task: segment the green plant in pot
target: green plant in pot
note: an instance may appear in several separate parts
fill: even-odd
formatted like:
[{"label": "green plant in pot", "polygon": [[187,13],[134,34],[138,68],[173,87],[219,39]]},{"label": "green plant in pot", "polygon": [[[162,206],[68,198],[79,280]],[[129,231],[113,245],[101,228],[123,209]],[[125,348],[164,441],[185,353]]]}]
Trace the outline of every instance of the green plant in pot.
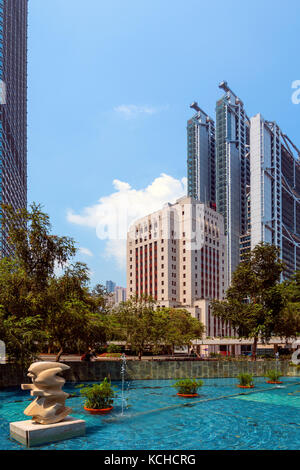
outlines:
[{"label": "green plant in pot", "polygon": [[238,387],[243,388],[253,388],[254,386],[253,379],[253,375],[248,373],[241,373],[236,377],[240,380],[239,381]]},{"label": "green plant in pot", "polygon": [[198,396],[197,390],[203,385],[203,381],[202,380],[190,379],[181,379],[176,382],[176,383],[171,386],[175,388],[178,390],[178,391],[177,395],[187,397],[194,397]]},{"label": "green plant in pot", "polygon": [[268,379],[267,383],[275,384],[278,384],[283,383],[279,380],[281,376],[280,372],[274,369],[271,370],[269,370],[266,372],[266,376],[269,380]]},{"label": "green plant in pot", "polygon": [[90,385],[85,387],[80,390],[81,395],[85,397],[86,399],[84,406],[85,410],[92,414],[104,414],[110,412],[113,408],[113,400],[115,396],[115,393],[111,385],[111,383],[106,377],[102,383]]}]

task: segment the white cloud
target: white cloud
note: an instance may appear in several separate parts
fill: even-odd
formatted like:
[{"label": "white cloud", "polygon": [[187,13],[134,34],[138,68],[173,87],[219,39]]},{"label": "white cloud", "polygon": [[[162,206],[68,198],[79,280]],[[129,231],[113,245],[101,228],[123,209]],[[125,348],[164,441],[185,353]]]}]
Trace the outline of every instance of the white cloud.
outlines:
[{"label": "white cloud", "polygon": [[83,226],[95,228],[98,238],[106,240],[105,251],[105,256],[109,258],[114,258],[118,263],[120,268],[124,268],[126,264],[126,240],[128,228],[134,220],[161,209],[165,203],[169,202],[173,203],[179,198],[186,195],[186,178],[176,179],[166,174],[162,174],[156,178],[145,188],[137,190],[131,187],[128,183],[117,180],[113,180],[113,185],[116,191],[108,196],[101,197],[95,205],[84,208],[80,214],[77,214],[71,210],[67,212],[67,220],[72,223]]},{"label": "white cloud", "polygon": [[130,119],[135,118],[141,115],[152,115],[157,113],[163,110],[167,109],[167,106],[154,107],[152,106],[139,106],[132,104],[128,105],[121,105],[114,108],[114,111],[118,114],[126,119]]},{"label": "white cloud", "polygon": [[84,255],[92,257],[93,255],[93,253],[89,249],[84,247],[80,247],[79,250],[80,253]]}]

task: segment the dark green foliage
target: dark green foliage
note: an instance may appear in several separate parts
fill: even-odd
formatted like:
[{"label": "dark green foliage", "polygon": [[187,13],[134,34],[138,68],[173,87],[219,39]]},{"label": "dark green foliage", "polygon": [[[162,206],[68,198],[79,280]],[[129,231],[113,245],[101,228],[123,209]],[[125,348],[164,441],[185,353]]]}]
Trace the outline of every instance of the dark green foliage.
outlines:
[{"label": "dark green foliage", "polygon": [[183,309],[165,308],[156,308],[156,303],[152,298],[145,296],[141,298],[134,297],[127,301],[122,303],[116,308],[112,317],[114,322],[115,337],[126,341],[134,352],[141,358],[143,351],[147,348],[154,352],[161,350],[162,346],[166,346],[173,351],[175,346],[190,345],[192,340],[202,337],[204,330],[204,326],[187,311]]},{"label": "dark green foliage", "polygon": [[239,383],[241,386],[245,386],[248,387],[253,386],[253,375],[248,373],[242,373],[237,376],[238,380],[239,378]]},{"label": "dark green foliage", "polygon": [[183,379],[179,380],[174,384],[171,386],[177,389],[178,393],[183,394],[196,394],[198,389],[202,386],[203,386],[203,382],[202,380],[190,379]]},{"label": "dark green foliage", "polygon": [[[9,234],[9,239],[12,249],[12,257],[0,259],[0,337],[6,344],[6,349],[9,359],[24,365],[36,359],[37,355],[45,350],[58,351],[57,361],[64,350],[69,348],[74,352],[105,341],[107,328],[104,320],[105,300],[99,285],[90,293],[88,289],[89,275],[87,266],[82,263],[70,264],[70,259],[76,252],[73,239],[66,237],[60,237],[50,234],[51,227],[48,215],[42,212],[40,206],[32,204],[29,210],[22,210],[15,212],[8,206],[1,206],[4,213],[4,221]],[[56,276],[55,271],[57,267],[61,267],[61,274]]]},{"label": "dark green foliage", "polygon": [[282,312],[285,305],[285,301],[280,284],[280,276],[284,268],[283,264],[279,259],[279,251],[275,246],[261,243],[255,247],[234,272],[231,285],[227,291],[225,301],[216,301],[212,302],[212,313],[226,322],[229,322],[236,331],[239,337],[254,338],[252,354],[254,360],[256,357],[256,352],[257,342],[259,337],[264,340],[268,340],[271,336],[277,332],[282,318]]},{"label": "dark green foliage", "polygon": [[280,377],[281,377],[281,373],[278,371],[273,369],[266,371],[266,376],[270,381],[275,382],[279,381]]},{"label": "dark green foliage", "polygon": [[85,407],[92,409],[103,409],[112,406],[114,397],[115,397],[115,393],[111,385],[111,383],[106,377],[101,384],[95,384],[81,388],[80,392],[82,396],[86,397]]},{"label": "dark green foliage", "polygon": [[109,344],[107,348],[107,353],[121,353],[122,351],[122,347],[118,345],[114,344]]}]

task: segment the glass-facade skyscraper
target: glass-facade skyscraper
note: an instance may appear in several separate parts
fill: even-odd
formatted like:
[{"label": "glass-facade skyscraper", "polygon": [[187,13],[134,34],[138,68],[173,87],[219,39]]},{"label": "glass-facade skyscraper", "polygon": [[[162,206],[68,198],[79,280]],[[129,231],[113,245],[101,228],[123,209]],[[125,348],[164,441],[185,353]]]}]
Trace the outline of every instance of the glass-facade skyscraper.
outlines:
[{"label": "glass-facade skyscraper", "polygon": [[192,198],[210,205],[214,208],[216,200],[216,186],[215,163],[215,128],[214,121],[194,102],[189,106],[197,112],[187,123],[187,160],[188,194]]},{"label": "glass-facade skyscraper", "polygon": [[114,281],[108,280],[110,281],[106,281],[106,288],[108,292],[109,293],[113,293],[115,291],[116,283],[112,282]]},{"label": "glass-facade skyscraper", "polygon": [[[0,83],[1,87],[0,110],[0,203],[10,204],[15,209],[27,206],[27,28],[28,0],[0,0]],[[0,237],[0,255],[5,256],[9,254],[9,250],[5,229],[1,224]]]},{"label": "glass-facade skyscraper", "polygon": [[276,245],[280,251],[280,256],[285,264],[285,269],[281,279],[290,278],[295,271],[300,269],[300,168],[299,159],[300,151],[287,135],[283,133],[276,122],[265,120],[261,114],[256,114],[251,120],[250,144],[251,148],[251,245],[252,249],[261,241]]},{"label": "glass-facade skyscraper", "polygon": [[229,282],[231,279],[231,275],[240,261],[240,255],[241,241],[248,232],[249,226],[248,200],[247,196],[250,186],[249,131],[250,122],[245,112],[243,103],[232,91],[228,86],[226,82],[221,82],[220,87],[226,92],[221,99],[217,101],[216,110],[216,195],[217,211],[222,214],[224,218],[225,232],[227,236],[228,276]]}]

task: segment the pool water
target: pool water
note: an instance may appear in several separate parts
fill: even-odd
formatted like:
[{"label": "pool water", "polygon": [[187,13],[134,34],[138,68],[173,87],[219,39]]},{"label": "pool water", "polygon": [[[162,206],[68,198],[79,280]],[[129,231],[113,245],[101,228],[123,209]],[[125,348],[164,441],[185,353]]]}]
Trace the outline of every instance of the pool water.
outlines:
[{"label": "pool water", "polygon": [[[296,377],[285,377],[281,386],[266,384],[264,378],[255,378],[255,389],[243,390],[236,387],[236,379],[229,378],[221,379],[205,379],[203,387],[199,391],[200,397],[191,399],[177,397],[175,388],[170,387],[175,381],[163,380],[139,381],[126,382],[124,396],[126,403],[122,417],[121,382],[114,382],[118,396],[115,400],[114,409],[108,416],[92,416],[83,410],[84,399],[79,396],[80,392],[73,384],[66,384],[64,391],[78,396],[67,399],[67,404],[73,408],[72,416],[86,420],[87,431],[86,436],[39,447],[39,449],[57,449],[76,450],[80,449],[105,450],[229,450],[233,449],[288,450],[300,449],[300,379]],[[9,422],[27,419],[22,413],[30,400],[29,392],[16,389],[0,390],[0,450],[25,449],[9,437]]]}]

